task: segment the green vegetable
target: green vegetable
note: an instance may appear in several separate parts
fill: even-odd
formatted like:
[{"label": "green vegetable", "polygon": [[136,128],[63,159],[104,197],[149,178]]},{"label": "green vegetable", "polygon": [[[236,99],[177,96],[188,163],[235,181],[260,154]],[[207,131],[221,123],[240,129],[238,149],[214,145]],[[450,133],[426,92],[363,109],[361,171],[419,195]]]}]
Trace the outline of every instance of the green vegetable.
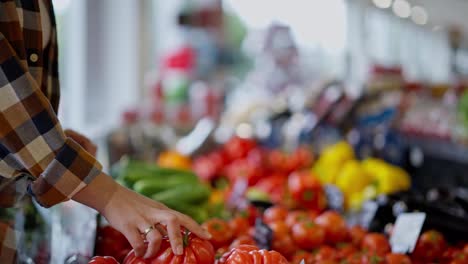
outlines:
[{"label": "green vegetable", "polygon": [[152,178],[164,179],[172,175],[186,175],[194,178],[198,177],[195,174],[189,171],[179,170],[181,169],[165,168],[159,167],[153,164],[150,164],[138,161],[129,161],[128,163],[120,168],[119,179],[121,179],[129,186],[131,186],[141,179]]},{"label": "green vegetable", "polygon": [[163,178],[159,177],[155,178],[146,178],[139,180],[133,185],[133,189],[137,192],[146,196],[151,196],[157,193],[171,189],[176,188],[181,185],[190,184],[197,184],[199,179],[190,174],[176,174],[174,175],[170,175]]},{"label": "green vegetable", "polygon": [[209,216],[208,212],[205,205],[201,205],[195,206],[191,204],[182,204],[175,202],[171,202],[164,204],[167,206],[172,209],[187,215],[189,216],[199,223],[201,223],[207,220]]},{"label": "green vegetable", "polygon": [[152,195],[152,199],[159,201],[165,204],[190,204],[195,205],[200,204],[205,202],[209,199],[210,193],[210,188],[200,183],[198,184],[191,184],[181,185],[177,187]]}]

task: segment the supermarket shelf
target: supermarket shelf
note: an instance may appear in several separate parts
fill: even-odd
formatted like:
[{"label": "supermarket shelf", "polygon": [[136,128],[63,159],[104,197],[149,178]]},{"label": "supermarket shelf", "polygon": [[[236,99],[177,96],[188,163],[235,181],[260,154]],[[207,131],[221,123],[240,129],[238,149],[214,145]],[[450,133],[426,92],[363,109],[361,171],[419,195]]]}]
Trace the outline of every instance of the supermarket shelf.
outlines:
[{"label": "supermarket shelf", "polygon": [[442,140],[431,138],[427,138],[410,135],[402,135],[403,140],[409,148],[418,148],[424,153],[422,154],[433,156],[433,157],[446,160],[460,162],[458,163],[468,164],[468,146],[463,145],[448,141],[449,140]]}]

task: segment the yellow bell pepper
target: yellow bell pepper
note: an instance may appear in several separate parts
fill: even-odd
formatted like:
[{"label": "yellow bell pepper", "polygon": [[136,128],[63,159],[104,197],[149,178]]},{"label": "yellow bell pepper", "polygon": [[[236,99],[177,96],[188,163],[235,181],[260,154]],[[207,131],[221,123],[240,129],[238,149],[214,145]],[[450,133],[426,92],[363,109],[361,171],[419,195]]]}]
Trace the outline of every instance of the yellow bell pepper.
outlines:
[{"label": "yellow bell pepper", "polygon": [[336,180],[336,184],[338,188],[340,188],[346,197],[351,197],[352,194],[360,192],[367,186],[372,183],[372,178],[368,175],[357,160],[351,160],[346,162],[342,169],[338,175]]}]

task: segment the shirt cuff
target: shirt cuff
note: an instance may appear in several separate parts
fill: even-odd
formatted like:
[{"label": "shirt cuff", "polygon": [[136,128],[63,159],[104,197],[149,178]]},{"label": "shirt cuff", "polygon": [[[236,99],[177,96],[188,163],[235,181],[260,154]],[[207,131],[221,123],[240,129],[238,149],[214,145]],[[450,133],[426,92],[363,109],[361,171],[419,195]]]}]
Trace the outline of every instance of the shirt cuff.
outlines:
[{"label": "shirt cuff", "polygon": [[85,187],[97,176],[102,172],[102,166],[93,156],[83,149],[80,145],[70,138],[67,138],[64,146],[58,152],[56,156],[40,176],[28,186],[28,191],[42,207],[51,207],[57,204],[68,200]]}]

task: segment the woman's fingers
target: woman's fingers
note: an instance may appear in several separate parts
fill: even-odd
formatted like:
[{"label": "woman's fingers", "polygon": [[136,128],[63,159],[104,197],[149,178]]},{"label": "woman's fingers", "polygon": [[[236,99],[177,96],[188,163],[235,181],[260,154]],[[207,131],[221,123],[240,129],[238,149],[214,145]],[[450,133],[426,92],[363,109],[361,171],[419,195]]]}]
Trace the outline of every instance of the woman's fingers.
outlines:
[{"label": "woman's fingers", "polygon": [[167,228],[168,236],[170,240],[172,251],[177,255],[182,255],[184,250],[183,245],[182,236],[179,221],[175,215],[171,214],[170,213],[167,217]]},{"label": "woman's fingers", "polygon": [[135,227],[131,226],[129,226],[123,229],[122,232],[125,236],[131,245],[135,252],[136,257],[137,256],[141,256],[145,253],[147,246],[145,243],[140,231]]},{"label": "woman's fingers", "polygon": [[181,225],[185,227],[197,236],[203,239],[210,239],[211,237],[210,233],[204,229],[196,222],[191,218],[179,212],[174,212],[180,221]]},{"label": "woman's fingers", "polygon": [[145,238],[148,243],[146,251],[146,253],[144,256],[145,259],[150,258],[156,255],[160,249],[162,240],[162,236],[158,229],[154,228],[147,233]]}]

